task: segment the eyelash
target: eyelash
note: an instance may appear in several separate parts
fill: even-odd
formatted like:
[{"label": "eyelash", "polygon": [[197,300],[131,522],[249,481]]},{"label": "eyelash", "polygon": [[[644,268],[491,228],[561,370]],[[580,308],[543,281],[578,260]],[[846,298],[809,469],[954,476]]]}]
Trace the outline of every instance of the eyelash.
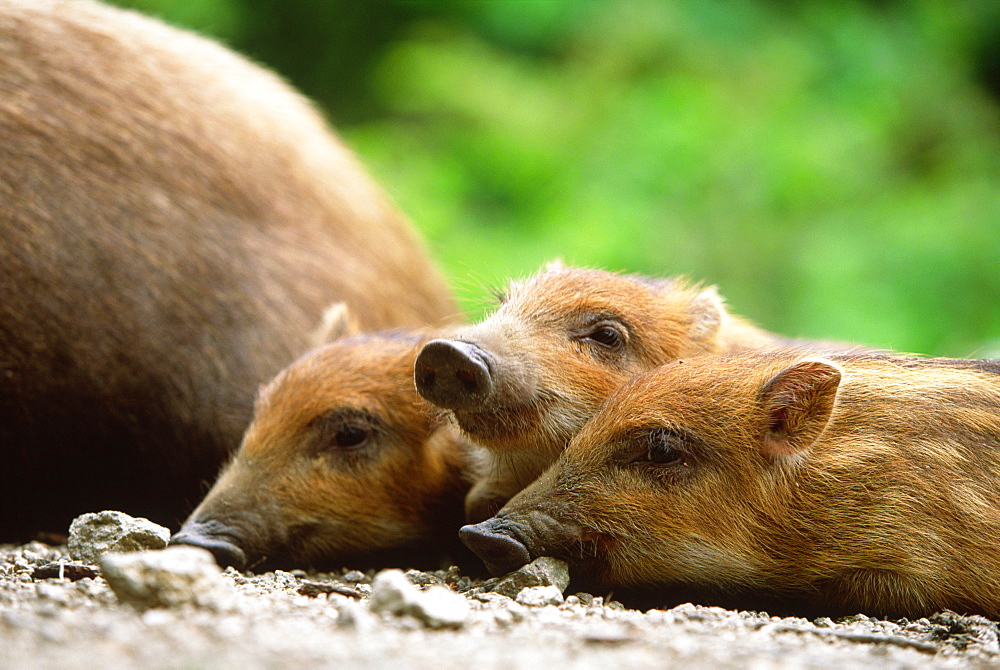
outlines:
[{"label": "eyelash", "polygon": [[323,418],[320,430],[319,445],[321,451],[337,453],[348,453],[361,451],[370,444],[375,436],[377,429],[370,418],[361,413],[335,410]]},{"label": "eyelash", "polygon": [[646,437],[646,452],[644,460],[648,462],[660,465],[673,465],[684,462],[684,447],[687,441],[684,435],[678,432],[667,429],[658,429],[649,433]]},{"label": "eyelash", "polygon": [[595,344],[607,351],[613,351],[622,348],[627,342],[627,332],[620,325],[606,321],[602,321],[592,325],[585,333],[577,337],[578,340],[590,342]]},{"label": "eyelash", "polygon": [[600,345],[610,348],[619,347],[622,343],[622,339],[618,330],[610,326],[602,326],[591,333],[585,338],[595,342]]},{"label": "eyelash", "polygon": [[365,445],[371,438],[372,430],[367,427],[362,427],[358,425],[345,424],[340,427],[331,440],[332,444],[339,449],[356,449]]}]

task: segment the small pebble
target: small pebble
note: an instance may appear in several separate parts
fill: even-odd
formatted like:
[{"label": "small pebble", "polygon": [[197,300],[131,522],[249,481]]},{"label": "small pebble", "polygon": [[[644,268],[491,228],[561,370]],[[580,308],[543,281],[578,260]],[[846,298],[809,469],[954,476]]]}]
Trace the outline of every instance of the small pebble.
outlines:
[{"label": "small pebble", "polygon": [[430,628],[458,628],[464,625],[470,610],[469,604],[464,597],[443,586],[434,586],[422,591],[412,584],[401,570],[391,569],[378,573],[372,583],[370,605],[372,612],[386,612],[399,616],[410,615]]},{"label": "small pebble", "polygon": [[423,586],[435,584],[442,584],[443,580],[432,574],[416,570],[408,570],[405,574],[411,583],[419,586]]},{"label": "small pebble", "polygon": [[487,589],[514,598],[525,588],[537,586],[556,586],[561,593],[568,587],[569,581],[568,565],[563,561],[549,557],[541,557],[491,584]]},{"label": "small pebble", "polygon": [[232,581],[223,576],[212,555],[204,549],[182,545],[159,551],[125,554],[109,553],[101,556],[100,565],[104,578],[120,600],[142,609],[153,607],[174,607],[188,604],[211,609],[222,610],[232,605],[234,597]]},{"label": "small pebble", "polygon": [[515,600],[522,605],[533,606],[558,605],[564,602],[561,590],[554,585],[544,586],[526,587],[518,593]]},{"label": "small pebble", "polygon": [[68,552],[73,559],[91,565],[96,565],[101,555],[108,552],[123,553],[166,548],[171,533],[168,529],[143,518],[135,518],[118,511],[104,511],[97,513],[83,514],[72,521],[69,531]]}]

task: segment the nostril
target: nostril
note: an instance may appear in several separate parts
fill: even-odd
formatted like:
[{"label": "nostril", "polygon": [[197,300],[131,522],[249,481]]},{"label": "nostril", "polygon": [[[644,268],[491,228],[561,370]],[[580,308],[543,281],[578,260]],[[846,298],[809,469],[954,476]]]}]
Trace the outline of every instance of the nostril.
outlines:
[{"label": "nostril", "polygon": [[486,527],[487,522],[480,524],[463,526],[459,531],[459,536],[462,542],[482,560],[491,573],[497,576],[503,575],[517,569],[530,562],[531,556],[526,546],[516,539],[508,535],[495,532]]},{"label": "nostril", "polygon": [[246,565],[246,556],[244,551],[227,539],[202,535],[182,529],[170,538],[170,545],[184,545],[200,547],[212,553],[220,567],[225,568],[231,566],[240,570],[244,569]]},{"label": "nostril", "polygon": [[456,376],[469,393],[475,392],[478,386],[478,380],[476,374],[471,370],[461,368],[456,370]]},{"label": "nostril", "polygon": [[436,373],[435,369],[427,365],[425,365],[416,367],[417,385],[419,387],[429,388],[434,386],[436,381]]},{"label": "nostril", "polygon": [[418,393],[432,403],[446,409],[458,410],[471,408],[489,397],[494,386],[487,360],[487,354],[476,345],[458,340],[439,340],[431,341],[424,345],[417,357],[414,368],[414,379]]}]

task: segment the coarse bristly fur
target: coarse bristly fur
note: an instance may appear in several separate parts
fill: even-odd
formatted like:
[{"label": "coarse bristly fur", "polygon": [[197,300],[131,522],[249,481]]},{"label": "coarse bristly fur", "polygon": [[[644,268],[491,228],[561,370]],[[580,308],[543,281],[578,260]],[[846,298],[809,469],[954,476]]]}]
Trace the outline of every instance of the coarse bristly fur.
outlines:
[{"label": "coarse bristly fur", "polygon": [[681,279],[652,279],[597,270],[565,267],[557,262],[524,282],[511,281],[496,312],[479,324],[457,330],[452,339],[474,344],[490,362],[493,386],[491,394],[479,404],[450,412],[457,424],[472,439],[489,450],[491,463],[483,480],[474,487],[467,504],[470,522],[486,519],[554,461],[603,400],[633,375],[675,359],[700,355],[728,353],[759,347],[782,346],[788,343],[729,313],[714,287],[695,286]]},{"label": "coarse bristly fur", "polygon": [[23,539],[38,530],[64,532],[77,513],[114,508],[171,525],[180,520],[237,444],[249,420],[255,389],[307,348],[328,304],[342,300],[367,330],[449,323],[457,311],[449,292],[409,223],[399,215],[309,103],[273,74],[213,42],[146,17],[88,0],[5,0],[0,3],[0,371],[0,540]]},{"label": "coarse bristly fur", "polygon": [[240,569],[266,560],[270,566],[337,565],[348,559],[364,562],[390,550],[407,549],[406,561],[437,559],[456,546],[455,535],[462,518],[462,501],[474,475],[476,454],[451,425],[440,423],[412,387],[412,360],[427,334],[403,332],[348,336],[315,349],[290,365],[259,391],[253,420],[239,449],[208,494],[174,538],[174,542],[227,550],[216,557],[228,557]]},{"label": "coarse bristly fur", "polygon": [[534,556],[556,547],[581,570],[609,587],[687,587],[706,593],[756,596],[812,603],[833,612],[862,611],[878,615],[919,616],[944,608],[1000,617],[1000,374],[999,362],[864,355],[816,356],[815,352],[789,350],[685,359],[636,376],[613,395],[545,475],[513,499],[489,525],[518,538]]}]

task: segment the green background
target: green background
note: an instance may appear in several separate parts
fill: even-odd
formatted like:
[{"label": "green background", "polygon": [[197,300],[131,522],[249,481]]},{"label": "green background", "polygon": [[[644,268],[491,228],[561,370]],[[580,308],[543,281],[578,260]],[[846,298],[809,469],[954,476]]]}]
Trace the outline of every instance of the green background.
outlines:
[{"label": "green background", "polygon": [[733,311],[787,336],[839,339],[921,353],[956,356],[1000,356],[1000,1],[882,1],[546,0],[443,2],[391,2],[296,0],[119,0],[126,5],[208,34],[278,71],[319,103],[386,190],[421,228],[473,319],[490,306],[489,289],[537,270],[547,259],[653,275],[681,275],[718,285]]}]

